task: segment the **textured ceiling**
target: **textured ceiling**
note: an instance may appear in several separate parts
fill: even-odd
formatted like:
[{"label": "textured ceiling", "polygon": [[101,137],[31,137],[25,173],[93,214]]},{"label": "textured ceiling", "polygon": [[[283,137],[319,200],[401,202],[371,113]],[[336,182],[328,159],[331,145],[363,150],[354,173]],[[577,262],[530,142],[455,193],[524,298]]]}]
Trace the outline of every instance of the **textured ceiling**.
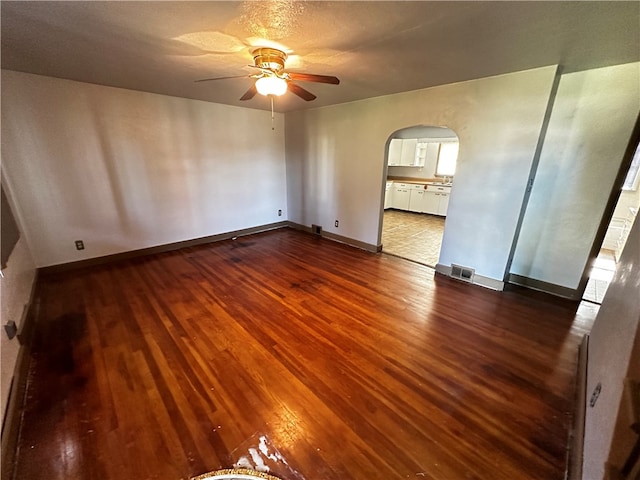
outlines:
[{"label": "textured ceiling", "polygon": [[238,100],[254,81],[248,77],[196,83],[195,79],[252,74],[250,48],[257,46],[279,46],[291,54],[286,66],[289,71],[339,76],[340,86],[300,83],[319,97],[308,103],[290,93],[276,99],[276,110],[281,112],[334,104],[560,63],[565,73],[640,60],[640,2],[481,2],[432,2],[410,1],[388,2],[323,2],[276,0],[240,2],[189,2],[1,1],[2,68],[156,93],[261,109],[271,108],[268,99],[259,95],[245,103]]}]

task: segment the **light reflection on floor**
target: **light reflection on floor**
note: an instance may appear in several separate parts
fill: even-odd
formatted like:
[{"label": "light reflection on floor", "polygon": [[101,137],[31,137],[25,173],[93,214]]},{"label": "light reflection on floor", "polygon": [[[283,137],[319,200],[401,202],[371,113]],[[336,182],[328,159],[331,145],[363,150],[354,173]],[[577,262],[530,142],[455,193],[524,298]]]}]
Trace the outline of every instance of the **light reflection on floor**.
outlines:
[{"label": "light reflection on floor", "polygon": [[232,451],[230,455],[234,468],[247,469],[265,473],[281,478],[289,480],[305,480],[305,477],[292,467],[272,442],[266,434],[256,433]]}]

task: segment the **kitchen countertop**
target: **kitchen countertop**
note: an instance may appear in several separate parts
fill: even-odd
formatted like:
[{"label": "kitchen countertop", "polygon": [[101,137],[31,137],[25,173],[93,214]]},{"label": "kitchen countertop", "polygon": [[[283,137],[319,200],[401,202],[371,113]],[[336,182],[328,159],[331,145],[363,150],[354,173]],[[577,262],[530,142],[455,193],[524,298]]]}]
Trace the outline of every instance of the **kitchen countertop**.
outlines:
[{"label": "kitchen countertop", "polygon": [[386,181],[391,181],[407,183],[418,184],[423,184],[427,183],[432,184],[438,184],[448,186],[452,186],[452,183],[444,184],[441,178],[426,178],[422,179],[418,178],[408,177],[388,176]]}]

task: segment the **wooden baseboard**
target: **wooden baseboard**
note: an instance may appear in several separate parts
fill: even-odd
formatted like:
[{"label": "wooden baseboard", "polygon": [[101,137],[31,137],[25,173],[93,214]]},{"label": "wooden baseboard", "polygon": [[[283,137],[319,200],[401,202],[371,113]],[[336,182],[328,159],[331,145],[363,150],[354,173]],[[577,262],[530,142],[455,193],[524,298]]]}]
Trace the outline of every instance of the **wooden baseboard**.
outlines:
[{"label": "wooden baseboard", "polygon": [[80,268],[101,265],[118,261],[154,254],[167,252],[183,248],[205,244],[272,230],[289,226],[289,222],[283,221],[275,223],[263,225],[204,237],[135,250],[93,258],[67,263],[43,267],[39,268],[39,273],[44,275],[63,272]]},{"label": "wooden baseboard", "polygon": [[585,423],[586,411],[586,389],[588,357],[588,347],[589,335],[584,335],[581,345],[579,346],[577,367],[575,379],[575,389],[572,425],[568,441],[566,480],[582,480],[582,469],[584,446]]},{"label": "wooden baseboard", "polygon": [[581,295],[577,290],[534,279],[511,273],[508,276],[507,281],[510,283],[547,293],[563,298],[574,301],[578,301],[581,300]]},{"label": "wooden baseboard", "polygon": [[[378,253],[382,251],[382,245],[377,245],[371,244],[336,234],[322,230],[321,231],[320,236],[335,241],[342,243],[367,251],[374,253]],[[315,233],[312,227],[299,224],[292,222],[288,222],[288,226],[297,230],[304,231],[310,233]]]},{"label": "wooden baseboard", "polygon": [[24,311],[20,324],[20,330],[15,340],[20,342],[20,347],[9,391],[8,399],[2,424],[1,443],[1,480],[13,480],[13,469],[19,438],[28,380],[28,375],[31,359],[31,349],[38,313],[38,302],[35,300],[38,280],[38,272],[36,271],[31,290],[30,296]]}]

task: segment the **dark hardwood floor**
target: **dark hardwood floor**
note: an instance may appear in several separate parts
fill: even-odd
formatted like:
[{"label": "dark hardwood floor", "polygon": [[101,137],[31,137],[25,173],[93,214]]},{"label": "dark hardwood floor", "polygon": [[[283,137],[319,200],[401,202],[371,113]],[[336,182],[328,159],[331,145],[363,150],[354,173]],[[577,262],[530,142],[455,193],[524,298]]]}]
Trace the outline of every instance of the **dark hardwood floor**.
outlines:
[{"label": "dark hardwood floor", "polygon": [[385,254],[373,254],[297,231],[282,230],[41,278],[37,295],[37,322],[15,479],[184,479],[212,470],[262,461],[255,454],[271,462],[271,473],[287,479],[563,479],[578,345],[592,324],[594,309],[573,307],[520,292],[495,292],[432,274],[432,269]]}]

